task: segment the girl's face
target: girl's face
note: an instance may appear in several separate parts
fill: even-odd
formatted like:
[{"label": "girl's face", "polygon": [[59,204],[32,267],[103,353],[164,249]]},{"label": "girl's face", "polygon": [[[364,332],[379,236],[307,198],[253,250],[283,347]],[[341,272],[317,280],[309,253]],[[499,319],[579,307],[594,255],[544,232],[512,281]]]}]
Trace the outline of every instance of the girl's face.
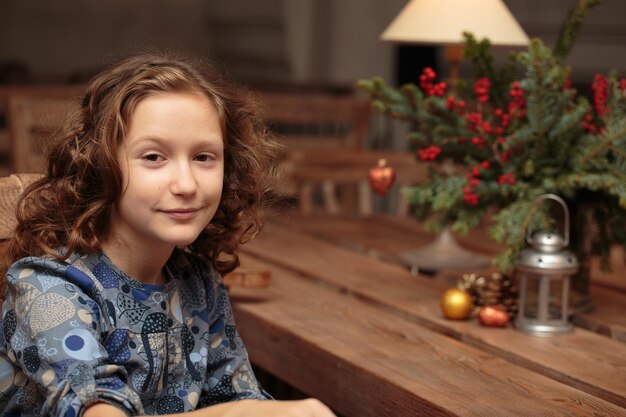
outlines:
[{"label": "girl's face", "polygon": [[127,135],[117,152],[123,179],[123,189],[121,199],[112,212],[110,224],[112,236],[123,244],[139,249],[161,251],[192,243],[211,220],[219,205],[223,185],[224,167],[224,154],[223,135],[218,115],[212,103],[204,95],[191,93],[164,93],[147,97],[139,102],[131,116]]}]

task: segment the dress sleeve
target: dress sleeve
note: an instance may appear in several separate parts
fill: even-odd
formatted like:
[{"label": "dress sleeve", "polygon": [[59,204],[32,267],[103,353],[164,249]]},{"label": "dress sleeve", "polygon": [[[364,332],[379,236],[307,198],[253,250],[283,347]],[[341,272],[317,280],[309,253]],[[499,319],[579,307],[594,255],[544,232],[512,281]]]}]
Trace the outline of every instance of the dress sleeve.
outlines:
[{"label": "dress sleeve", "polygon": [[103,313],[99,304],[94,299],[97,295],[93,282],[84,272],[60,262],[39,258],[26,258],[14,264],[7,274],[8,292],[3,307],[3,351],[8,361],[12,363],[12,374],[14,388],[29,393],[33,404],[29,407],[22,402],[19,406],[25,414],[60,416],[78,416],[91,404],[101,401],[114,405],[131,415],[143,414],[142,403],[137,394],[126,385],[127,375],[125,369],[111,361],[101,341],[104,336]]},{"label": "dress sleeve", "polygon": [[259,399],[263,400],[272,398],[259,386],[251,366],[246,349],[237,330],[227,290],[220,275],[212,269],[212,276],[207,285],[207,293],[209,305],[214,305],[213,312],[210,316],[209,341],[211,348],[207,370],[208,374],[208,386],[204,389],[200,404],[206,406],[224,402],[246,399]]}]

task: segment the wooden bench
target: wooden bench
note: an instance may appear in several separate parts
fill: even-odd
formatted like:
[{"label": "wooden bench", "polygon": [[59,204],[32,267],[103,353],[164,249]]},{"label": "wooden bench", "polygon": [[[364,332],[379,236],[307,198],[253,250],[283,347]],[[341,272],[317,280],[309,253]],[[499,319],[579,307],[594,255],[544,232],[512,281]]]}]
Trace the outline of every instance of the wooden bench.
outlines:
[{"label": "wooden bench", "polygon": [[[333,150],[313,149],[307,150],[297,149],[285,151],[283,160],[284,176],[294,189],[299,211],[305,214],[322,213],[335,216],[342,214],[347,215],[366,216],[374,213],[376,204],[384,198],[388,199],[389,210],[404,216],[408,213],[408,203],[399,192],[398,188],[402,186],[413,185],[422,181],[427,177],[428,169],[425,165],[416,163],[415,155],[411,152],[407,151],[337,149]],[[385,197],[375,195],[368,181],[369,170],[376,167],[381,158],[397,173],[394,186]]]},{"label": "wooden bench", "polygon": [[308,91],[294,92],[259,90],[254,92],[271,129],[288,149],[360,149],[364,147],[369,124],[370,104],[369,98],[363,94],[347,93],[337,93]]}]

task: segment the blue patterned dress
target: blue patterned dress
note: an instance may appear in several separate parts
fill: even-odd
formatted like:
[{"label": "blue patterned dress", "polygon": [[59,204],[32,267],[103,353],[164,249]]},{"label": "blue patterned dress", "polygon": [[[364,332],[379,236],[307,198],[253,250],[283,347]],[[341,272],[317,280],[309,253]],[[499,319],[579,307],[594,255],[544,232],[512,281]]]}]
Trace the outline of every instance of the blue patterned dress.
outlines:
[{"label": "blue patterned dress", "polygon": [[8,291],[3,305],[0,341],[0,414],[4,416],[79,416],[87,405],[99,401],[107,402],[120,408],[130,415],[145,414],[167,414],[192,410],[223,402],[249,398],[266,399],[252,372],[246,351],[236,330],[228,295],[219,275],[209,262],[193,255],[176,250],[166,265],[164,272],[170,281],[164,286],[146,285],[124,274],[102,252],[86,256],[72,255],[65,263],[46,258],[29,257],[16,262],[7,273]]}]

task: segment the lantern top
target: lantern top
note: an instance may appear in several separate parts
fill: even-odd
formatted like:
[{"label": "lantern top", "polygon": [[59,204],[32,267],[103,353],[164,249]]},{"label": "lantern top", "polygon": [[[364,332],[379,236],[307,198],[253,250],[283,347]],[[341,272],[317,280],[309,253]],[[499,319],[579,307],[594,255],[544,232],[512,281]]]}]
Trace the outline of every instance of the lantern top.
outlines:
[{"label": "lantern top", "polygon": [[534,234],[531,239],[531,244],[534,249],[540,252],[547,253],[554,253],[560,251],[567,245],[563,237],[559,235],[554,233],[539,232]]},{"label": "lantern top", "polygon": [[554,252],[542,252],[533,248],[528,248],[521,251],[518,261],[517,268],[521,271],[540,274],[565,274],[569,275],[574,273],[578,270],[579,264],[576,257],[571,251],[565,250]]},{"label": "lantern top", "polygon": [[[561,246],[552,251],[557,251],[565,247],[569,244],[569,211],[567,205],[563,199],[557,195],[553,194],[543,194],[534,200],[533,207],[534,207],[543,201],[548,199],[553,200],[559,203],[563,210],[563,219],[564,223],[563,227],[564,233],[564,238],[560,238],[561,242]],[[537,245],[544,247],[544,251],[550,251],[549,247],[553,247],[558,246],[557,239],[554,237],[547,237],[553,235],[549,233],[537,234],[533,234],[530,226],[526,231],[526,242],[534,246]]]}]

